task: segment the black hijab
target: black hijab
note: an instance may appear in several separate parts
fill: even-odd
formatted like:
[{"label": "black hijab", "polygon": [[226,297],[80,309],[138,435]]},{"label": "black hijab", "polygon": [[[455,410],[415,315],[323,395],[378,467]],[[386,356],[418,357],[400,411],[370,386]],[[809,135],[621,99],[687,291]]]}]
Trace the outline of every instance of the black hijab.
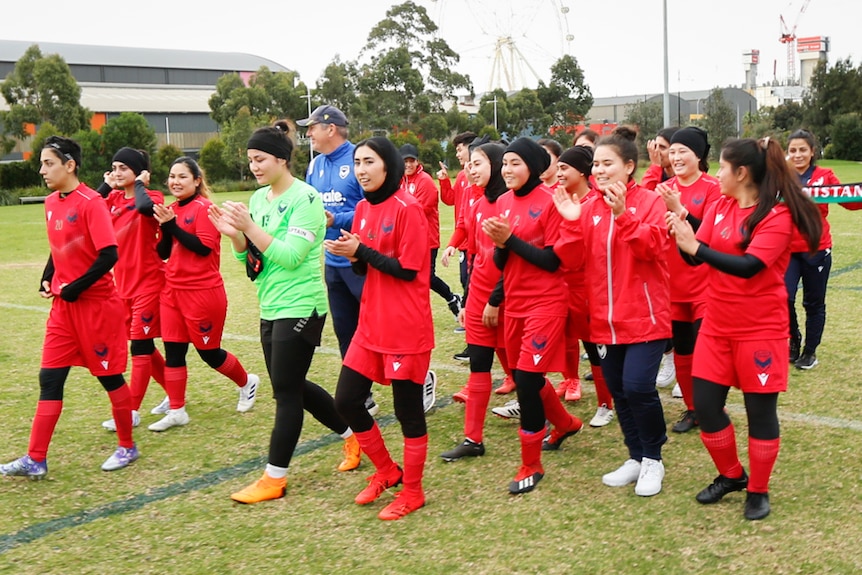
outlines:
[{"label": "black hijab", "polygon": [[356,146],[357,151],[360,147],[366,146],[370,148],[383,160],[386,171],[386,176],[384,182],[377,190],[370,192],[363,191],[365,199],[373,205],[379,204],[389,198],[400,188],[404,170],[404,160],[395,145],[385,137],[374,137],[361,141]]},{"label": "black hijab", "polygon": [[484,194],[490,203],[495,203],[500,196],[507,191],[506,185],[501,173],[502,165],[502,160],[505,148],[502,144],[494,143],[486,143],[479,146],[477,149],[484,153],[489,160],[491,173],[488,183],[485,187]]},{"label": "black hijab", "polygon": [[530,177],[524,185],[519,189],[514,191],[515,195],[521,197],[525,196],[542,183],[540,176],[544,172],[550,167],[550,155],[544,148],[530,138],[522,137],[517,139],[508,146],[505,151],[514,153],[521,157],[529,169],[530,173]]}]

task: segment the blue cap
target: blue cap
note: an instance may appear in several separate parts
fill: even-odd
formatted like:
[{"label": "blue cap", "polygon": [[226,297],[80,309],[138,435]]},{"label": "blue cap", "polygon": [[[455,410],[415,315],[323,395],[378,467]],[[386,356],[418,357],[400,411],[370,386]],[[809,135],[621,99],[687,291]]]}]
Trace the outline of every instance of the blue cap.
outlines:
[{"label": "blue cap", "polygon": [[318,107],[311,113],[310,117],[305,119],[296,121],[297,125],[304,127],[319,123],[333,124],[339,126],[347,126],[349,122],[343,112],[334,106],[330,105],[323,105]]}]

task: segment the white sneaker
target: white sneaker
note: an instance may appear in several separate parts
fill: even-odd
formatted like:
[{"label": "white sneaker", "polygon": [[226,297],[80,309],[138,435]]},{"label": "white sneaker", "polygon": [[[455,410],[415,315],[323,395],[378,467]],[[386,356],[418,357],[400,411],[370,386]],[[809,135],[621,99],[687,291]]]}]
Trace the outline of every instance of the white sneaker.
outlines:
[{"label": "white sneaker", "polygon": [[606,404],[602,404],[597,410],[595,415],[588,424],[592,427],[602,427],[607,425],[614,419],[614,411],[608,408]]},{"label": "white sneaker", "polygon": [[603,484],[613,487],[622,487],[638,481],[641,471],[641,463],[632,459],[628,459],[619,468],[612,472],[603,475],[602,480]]},{"label": "white sneaker", "polygon": [[674,381],[675,377],[674,353],[672,351],[663,355],[656,380],[656,385],[659,387],[666,387]]},{"label": "white sneaker", "polygon": [[[102,422],[101,426],[109,431],[116,432],[116,425],[113,418]],[[131,410],[132,424],[133,427],[139,427],[141,420],[138,410]]]},{"label": "white sneaker", "polygon": [[158,405],[151,409],[150,413],[155,415],[166,414],[170,408],[170,399],[166,396]]},{"label": "white sneaker", "polygon": [[169,410],[167,414],[160,420],[148,426],[148,429],[152,431],[161,432],[176,426],[183,426],[189,423],[190,419],[184,407],[178,408],[180,409]]},{"label": "white sneaker", "polygon": [[436,401],[436,392],[437,378],[436,374],[433,370],[429,370],[426,375],[425,381],[423,387],[423,408],[426,413],[433,407]]},{"label": "white sneaker", "polygon": [[519,419],[521,414],[520,405],[518,400],[509,400],[504,406],[492,408],[492,413],[504,419]]},{"label": "white sneaker", "polygon": [[256,400],[256,391],[261,379],[257,375],[249,373],[247,377],[247,384],[239,389],[239,399],[236,408],[238,412],[247,412],[252,408]]},{"label": "white sneaker", "polygon": [[374,417],[378,414],[380,409],[378,405],[373,398],[372,394],[369,394],[365,402],[365,408],[372,417]]},{"label": "white sneaker", "polygon": [[677,383],[672,390],[671,394],[673,398],[682,398],[683,396],[680,385]]},{"label": "white sneaker", "polygon": [[641,464],[640,472],[635,489],[637,495],[646,497],[653,496],[661,492],[662,486],[662,481],[665,475],[665,469],[662,461],[643,457]]}]

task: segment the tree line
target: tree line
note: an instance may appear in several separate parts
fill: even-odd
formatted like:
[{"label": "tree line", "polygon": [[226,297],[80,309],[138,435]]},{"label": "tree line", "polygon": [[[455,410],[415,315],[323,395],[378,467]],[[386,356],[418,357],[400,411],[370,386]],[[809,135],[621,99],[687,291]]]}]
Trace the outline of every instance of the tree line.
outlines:
[{"label": "tree line", "polygon": [[[305,118],[310,104],[333,103],[350,118],[352,139],[384,134],[399,144],[417,144],[423,161],[433,166],[440,160],[456,166],[454,151],[447,143],[453,134],[469,130],[495,139],[521,136],[552,137],[565,146],[571,145],[574,125],[586,122],[594,100],[583,72],[574,56],[564,55],[551,68],[550,82],[511,93],[498,89],[480,96],[475,114],[464,113],[454,101],[459,93],[475,99],[471,78],[457,71],[459,56],[438,33],[437,27],[424,8],[410,0],[389,8],[384,19],[373,27],[362,50],[353,61],[336,56],[312,87],[303,82],[295,71],[274,72],[263,66],[246,84],[237,73],[221,76],[209,101],[211,118],[219,125],[219,135],[204,144],[198,156],[211,181],[247,179],[245,145],[252,130],[280,118]],[[39,184],[36,167],[42,141],[52,134],[74,136],[84,147],[83,181],[98,184],[115,150],[127,145],[150,151],[155,185],[165,180],[171,161],[183,152],[172,145],[156,149],[156,134],[141,114],[123,113],[107,122],[100,131],[90,129],[91,112],[80,105],[81,91],[68,66],[59,55],[43,55],[37,46],[30,47],[0,87],[9,111],[0,112],[0,146],[6,155],[19,140],[28,136],[28,126],[36,126],[31,167],[0,167],[0,189]],[[735,114],[716,87],[706,102],[704,117],[685,124],[698,124],[709,132],[715,152],[726,137],[772,135],[780,139],[801,126],[818,136],[828,157],[862,161],[862,65],[854,67],[849,58],[830,66],[822,62],[813,74],[811,86],[801,103],[788,103],[745,115],[743,135],[736,133]],[[647,102],[628,106],[624,122],[639,126],[644,142],[663,127],[661,103]],[[302,174],[308,159],[308,147],[297,146],[294,169]]]}]

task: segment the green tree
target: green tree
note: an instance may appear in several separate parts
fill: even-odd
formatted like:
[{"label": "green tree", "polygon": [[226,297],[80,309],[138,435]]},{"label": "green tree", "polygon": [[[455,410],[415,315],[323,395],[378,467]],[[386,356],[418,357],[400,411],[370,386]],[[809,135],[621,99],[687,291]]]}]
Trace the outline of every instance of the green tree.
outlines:
[{"label": "green tree", "polygon": [[337,54],[332,62],[326,67],[322,75],[318,80],[313,95],[314,101],[319,104],[330,104],[336,106],[346,114],[348,119],[352,118],[353,108],[357,100],[357,79],[359,74],[357,65],[355,61],[342,62]]},{"label": "green tree", "polygon": [[510,123],[513,136],[526,135],[546,135],[553,120],[552,116],[546,112],[535,89],[524,88],[509,98],[508,103],[511,113]]},{"label": "green tree", "polygon": [[711,145],[710,155],[713,159],[718,158],[721,145],[726,139],[738,136],[736,112],[724,98],[721,89],[716,87],[711,92],[705,106],[705,117],[699,123],[703,129],[707,131]]},{"label": "green tree", "polygon": [[805,109],[803,125],[809,126],[814,133],[824,140],[832,136],[833,118],[838,115],[855,112],[862,112],[862,66],[854,67],[850,58],[837,61],[830,69],[825,62],[819,63],[812,76],[811,85],[803,99],[803,105]]},{"label": "green tree", "polygon": [[157,148],[157,137],[153,128],[141,114],[129,112],[124,112],[106,122],[101,132],[103,156],[109,167],[114,153],[124,146],[146,151],[151,157]]},{"label": "green tree", "polygon": [[226,147],[224,141],[219,137],[215,137],[208,140],[201,148],[199,155],[198,161],[200,165],[206,172],[212,181],[218,181],[230,179],[234,175],[234,171],[229,168],[224,160]]},{"label": "green tree", "polygon": [[[750,113],[746,113],[743,123],[743,130],[742,137],[759,139],[760,138],[775,133],[774,116],[774,112],[775,108],[770,107],[766,107]],[[721,142],[711,142],[713,148],[721,145]]]},{"label": "green tree", "polygon": [[594,100],[589,88],[585,81],[584,73],[574,56],[564,55],[552,65],[550,84],[546,87],[542,81],[536,89],[538,97],[545,109],[545,112],[551,116],[553,125],[566,126],[576,124],[584,119],[593,105]]},{"label": "green tree", "polygon": [[478,134],[484,126],[490,126],[494,128],[496,119],[496,131],[500,134],[514,140],[517,130],[514,125],[516,119],[510,106],[506,92],[499,87],[492,92],[483,94],[480,100],[478,115],[481,120],[481,124],[472,126],[468,128]]},{"label": "green tree", "polygon": [[0,89],[9,109],[0,113],[0,122],[3,130],[2,145],[5,154],[13,148],[15,138],[26,137],[26,124],[38,125],[49,121],[61,134],[68,135],[89,127],[91,112],[80,105],[81,91],[65,61],[57,54],[43,56],[38,46],[34,44],[28,48],[24,55],[17,61],[14,69],[0,85]]},{"label": "green tree", "polygon": [[640,157],[647,158],[646,143],[663,128],[663,110],[662,103],[658,101],[641,101],[627,106],[623,123],[637,126],[639,134],[638,142]]},{"label": "green tree", "polygon": [[185,155],[179,147],[169,144],[159,148],[155,155],[151,159],[152,169],[153,169],[151,178],[149,188],[167,191],[167,181],[171,166],[176,159]]},{"label": "green tree", "polygon": [[790,132],[804,125],[804,109],[802,105],[796,102],[790,101],[775,107],[772,113],[772,119],[773,127],[776,132]]},{"label": "green tree", "polygon": [[216,91],[209,99],[210,115],[219,126],[224,126],[230,123],[242,109],[246,110],[258,125],[270,125],[275,119],[305,117],[307,108],[305,97],[307,93],[306,85],[298,80],[298,75],[294,71],[280,72],[272,72],[265,66],[259,69],[246,86],[237,73],[221,76],[216,85]]},{"label": "green tree", "polygon": [[247,107],[240,108],[235,117],[222,126],[222,136],[225,146],[223,159],[226,164],[240,179],[244,179],[247,162],[247,143],[253,131],[261,125],[251,114]]},{"label": "green tree", "polygon": [[832,137],[828,146],[829,150],[829,156],[834,158],[851,161],[862,161],[862,114],[855,112],[847,113],[833,116]]}]

